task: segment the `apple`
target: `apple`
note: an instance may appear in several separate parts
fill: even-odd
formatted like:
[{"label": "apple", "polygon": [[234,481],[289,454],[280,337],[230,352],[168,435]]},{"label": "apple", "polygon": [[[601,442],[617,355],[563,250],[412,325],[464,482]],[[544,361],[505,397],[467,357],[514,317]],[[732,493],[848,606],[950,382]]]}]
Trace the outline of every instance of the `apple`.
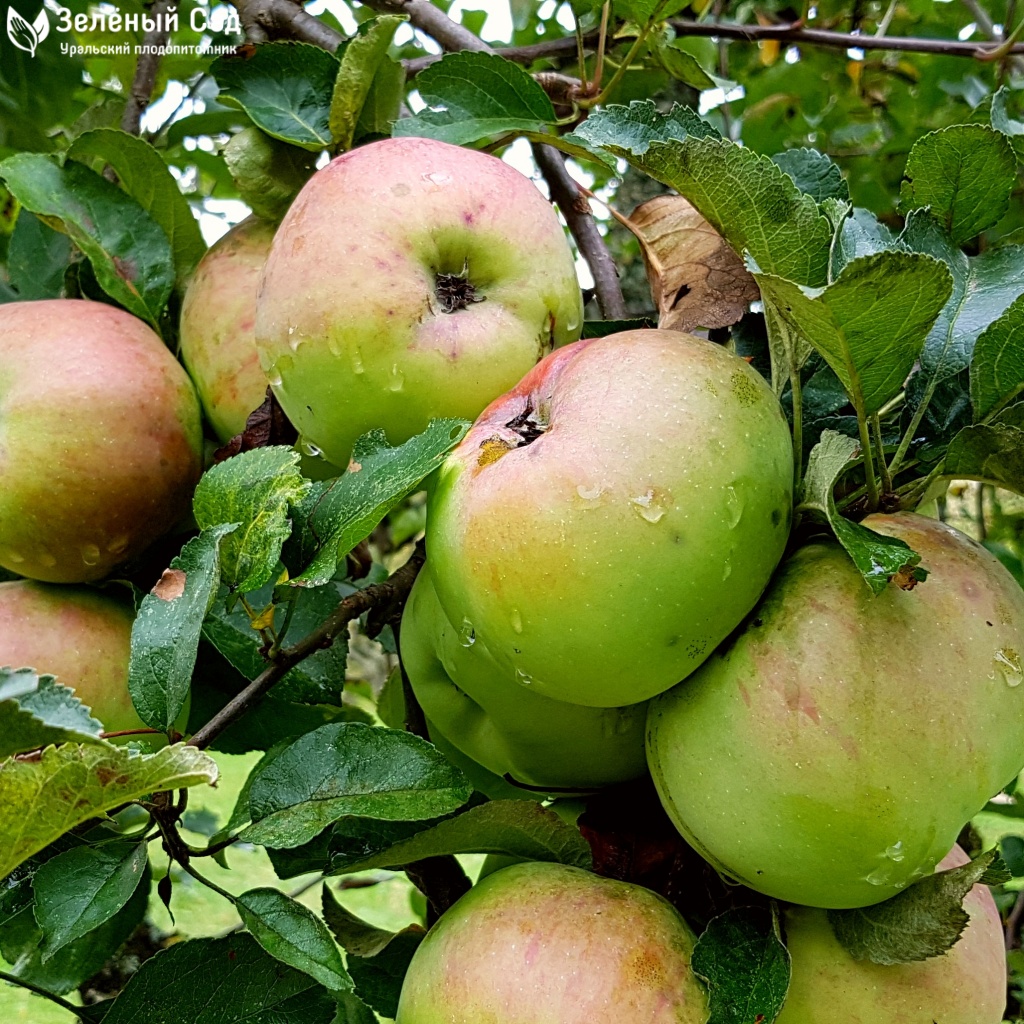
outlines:
[{"label": "apple", "polygon": [[901,538],[920,554],[930,576],[909,592],[893,583],[874,597],[843,549],[832,540],[808,544],[784,563],[760,605],[730,640],[691,678],[651,704],[648,722],[648,762],[662,802],[684,838],[722,872],[769,896],[814,907],[860,907],[880,902],[933,870],[967,821],[1024,767],[1024,686],[1020,686],[1024,631],[1024,592],[993,555],[949,526],[913,513],[869,516],[863,524],[881,534]]},{"label": "apple", "polygon": [[60,684],[70,687],[108,732],[147,728],[134,710],[127,687],[131,632],[134,615],[130,605],[93,588],[73,586],[60,586],[23,580],[0,584],[0,665],[12,668],[31,667],[41,674],[52,674]]},{"label": "apple", "polygon": [[520,685],[490,657],[482,642],[465,629],[458,630],[448,621],[436,598],[428,564],[417,578],[405,608],[400,631],[400,651],[408,679],[430,725],[430,736],[444,740],[497,776],[546,792],[570,789],[589,790],[645,774],[644,732],[647,708],[643,704],[620,708],[583,707],[549,699]]},{"label": "apple", "polygon": [[347,465],[354,440],[370,429],[382,427],[393,445],[423,431],[432,417],[474,418],[490,400],[514,385],[544,353],[579,336],[583,305],[572,254],[557,216],[531,181],[505,163],[487,154],[417,137],[380,140],[339,156],[308,180],[280,224],[267,261],[257,304],[256,335],[263,367],[286,414],[303,437],[336,465]]},{"label": "apple", "polygon": [[439,919],[416,950],[403,983],[396,1019],[397,1024],[638,1024],[704,1024],[708,1018],[707,998],[689,966],[695,937],[669,902],[642,887],[609,879],[566,865],[532,862],[507,867],[484,878]]},{"label": "apple", "polygon": [[183,300],[180,324],[180,349],[183,362],[195,384],[207,419],[220,440],[225,443],[244,430],[248,415],[262,404],[268,384],[261,368],[255,342],[256,296],[263,267],[274,236],[275,225],[251,216],[234,226],[206,252],[190,281]]},{"label": "apple", "polygon": [[439,470],[428,504],[427,541],[430,573],[448,620],[472,631],[506,677],[515,678],[528,692],[581,705],[607,708],[639,703],[667,689],[694,670],[755,604],[783,553],[790,527],[793,466],[790,435],[782,410],[767,384],[748,364],[717,345],[676,331],[638,330],[578,342],[549,355],[511,391],[492,402]]},{"label": "apple", "polygon": [[104,303],[79,300],[48,300],[0,305],[0,565],[21,576],[62,583],[96,581],[139,554],[189,512],[191,495],[202,469],[202,439],[199,401],[184,370],[150,327],[124,311]]},{"label": "apple", "polygon": [[[1006,1001],[1006,962],[1003,931],[998,911],[988,887],[978,884],[967,894],[963,905],[971,919],[957,943],[946,954],[918,962],[887,967],[853,959],[836,940],[824,910],[789,906],[784,913],[786,941],[792,960],[792,975],[787,999],[775,1024],[834,1024],[840,1006],[842,1024],[981,1024],[1001,1024]],[[939,865],[937,870],[946,870],[968,863],[968,857],[956,846]]]}]

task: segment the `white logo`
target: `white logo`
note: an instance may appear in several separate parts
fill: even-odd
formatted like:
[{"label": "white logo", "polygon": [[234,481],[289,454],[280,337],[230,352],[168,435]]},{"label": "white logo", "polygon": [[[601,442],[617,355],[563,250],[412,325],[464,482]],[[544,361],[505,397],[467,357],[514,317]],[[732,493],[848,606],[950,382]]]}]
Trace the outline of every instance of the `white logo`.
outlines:
[{"label": "white logo", "polygon": [[7,33],[12,43],[17,47],[35,56],[36,47],[48,36],[50,27],[45,9],[41,9],[35,21],[31,24],[12,7],[8,7],[7,18]]}]

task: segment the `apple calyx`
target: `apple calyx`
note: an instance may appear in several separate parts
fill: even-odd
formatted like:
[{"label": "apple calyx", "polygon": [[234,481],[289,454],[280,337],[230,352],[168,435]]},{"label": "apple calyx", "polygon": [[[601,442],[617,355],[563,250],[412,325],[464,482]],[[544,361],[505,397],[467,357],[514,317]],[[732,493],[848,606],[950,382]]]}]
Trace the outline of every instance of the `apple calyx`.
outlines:
[{"label": "apple calyx", "polygon": [[485,439],[479,446],[478,466],[483,467],[492,464],[509,452],[529,445],[545,433],[551,424],[541,410],[534,408],[532,396],[527,396],[526,404],[523,410],[504,424],[504,429],[515,435],[515,441],[497,433]]},{"label": "apple calyx", "polygon": [[435,278],[435,294],[441,305],[442,313],[451,314],[467,308],[471,304],[485,301],[485,296],[478,296],[472,283],[462,274],[438,273]]}]

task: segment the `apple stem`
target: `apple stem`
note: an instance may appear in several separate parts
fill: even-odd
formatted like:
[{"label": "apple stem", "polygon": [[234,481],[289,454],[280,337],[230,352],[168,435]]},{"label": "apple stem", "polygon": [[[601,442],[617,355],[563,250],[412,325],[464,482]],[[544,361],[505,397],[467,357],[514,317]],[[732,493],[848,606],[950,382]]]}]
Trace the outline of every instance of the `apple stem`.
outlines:
[{"label": "apple stem", "polygon": [[879,507],[879,492],[874,463],[873,450],[868,428],[868,422],[866,416],[858,408],[858,430],[865,475],[865,479],[869,509],[873,511]]}]

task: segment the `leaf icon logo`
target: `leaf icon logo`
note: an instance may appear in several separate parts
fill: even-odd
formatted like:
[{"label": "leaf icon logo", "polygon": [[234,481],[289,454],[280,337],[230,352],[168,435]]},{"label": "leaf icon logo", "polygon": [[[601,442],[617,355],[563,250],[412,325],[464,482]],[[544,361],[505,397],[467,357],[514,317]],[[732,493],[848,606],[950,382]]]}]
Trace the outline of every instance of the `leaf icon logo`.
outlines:
[{"label": "leaf icon logo", "polygon": [[35,21],[31,24],[12,7],[9,6],[7,16],[7,33],[9,38],[14,45],[34,57],[38,44],[48,36],[50,27],[45,9],[41,9]]}]

